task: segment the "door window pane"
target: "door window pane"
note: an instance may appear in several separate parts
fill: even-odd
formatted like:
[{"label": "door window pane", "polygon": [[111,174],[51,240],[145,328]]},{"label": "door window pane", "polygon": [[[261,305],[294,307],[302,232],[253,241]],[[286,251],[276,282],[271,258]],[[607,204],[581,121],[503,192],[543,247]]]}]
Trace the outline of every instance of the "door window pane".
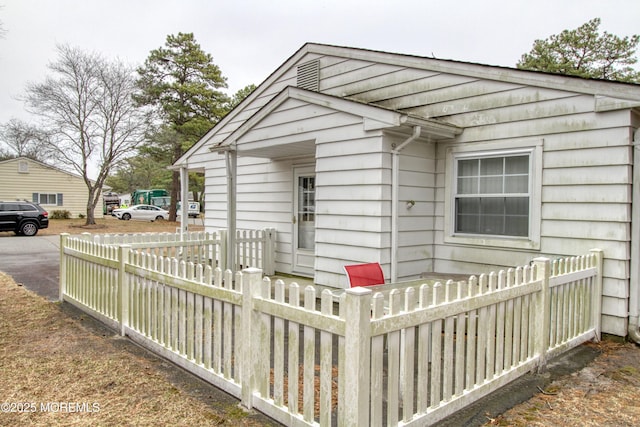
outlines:
[{"label": "door window pane", "polygon": [[298,248],[305,249],[313,249],[315,238],[315,177],[311,176],[303,176],[298,178],[298,211],[297,215],[298,219]]}]

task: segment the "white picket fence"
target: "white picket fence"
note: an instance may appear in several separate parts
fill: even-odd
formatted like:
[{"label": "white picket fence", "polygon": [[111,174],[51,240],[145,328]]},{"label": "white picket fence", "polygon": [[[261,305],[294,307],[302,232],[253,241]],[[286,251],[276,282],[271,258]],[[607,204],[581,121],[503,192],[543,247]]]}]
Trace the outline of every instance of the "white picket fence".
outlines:
[{"label": "white picket fence", "polygon": [[463,282],[428,283],[388,285],[389,292],[375,293],[366,288],[347,289],[338,295],[309,286],[305,288],[264,278],[260,269],[250,268],[236,273],[135,250],[128,245],[106,245],[80,238],[61,236],[61,290],[63,300],[76,305],[146,347],[242,400],[244,406],[258,410],[287,425],[351,426],[356,425],[431,425],[531,370],[543,367],[547,359],[592,338],[598,339],[602,285],[602,251],[595,250],[584,256],[557,260],[535,259],[531,265],[476,277]]},{"label": "white picket fence", "polygon": [[101,245],[116,247],[125,244],[135,250],[165,258],[174,258],[180,261],[191,262],[195,264],[209,265],[213,268],[218,267],[235,271],[250,267],[259,268],[269,275],[273,275],[275,271],[275,242],[276,234],[275,229],[267,228],[260,230],[236,230],[234,265],[229,265],[227,257],[228,234],[226,230],[220,230],[213,232],[206,232],[170,233],[109,234],[97,234],[83,233],[81,236],[83,240]]}]

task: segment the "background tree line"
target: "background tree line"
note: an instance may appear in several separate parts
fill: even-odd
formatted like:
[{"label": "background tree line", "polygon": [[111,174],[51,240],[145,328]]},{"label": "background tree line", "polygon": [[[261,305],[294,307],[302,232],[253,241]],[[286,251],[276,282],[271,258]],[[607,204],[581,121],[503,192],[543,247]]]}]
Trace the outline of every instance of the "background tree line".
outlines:
[{"label": "background tree line", "polygon": [[[58,45],[58,58],[48,66],[50,73],[43,82],[27,84],[23,98],[27,109],[36,119],[28,123],[14,118],[0,127],[0,160],[22,156],[49,163],[74,172],[83,177],[89,192],[87,204],[87,224],[96,223],[93,213],[105,184],[118,193],[127,193],[140,188],[169,188],[171,197],[170,219],[175,221],[179,184],[179,174],[166,168],[176,161],[221,119],[256,88],[251,84],[230,97],[222,90],[227,88],[227,79],[208,53],[197,43],[192,32],[167,36],[164,46],[152,50],[142,65],[135,69],[119,61],[110,61],[95,53],[86,52],[66,45]],[[640,36],[622,37],[599,31],[600,19],[596,18],[575,29],[563,31],[544,40],[535,40],[531,51],[522,55],[516,66],[521,69],[635,83],[640,83],[640,72],[634,69]],[[190,178],[190,189],[198,198],[203,192],[203,178],[193,174]],[[0,21],[0,39],[3,33]]]}]

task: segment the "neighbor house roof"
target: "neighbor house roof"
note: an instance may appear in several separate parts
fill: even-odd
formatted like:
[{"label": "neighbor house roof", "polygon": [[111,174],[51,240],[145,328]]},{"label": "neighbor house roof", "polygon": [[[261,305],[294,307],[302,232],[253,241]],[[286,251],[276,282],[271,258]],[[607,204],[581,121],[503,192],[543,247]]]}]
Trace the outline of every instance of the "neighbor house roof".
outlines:
[{"label": "neighbor house roof", "polygon": [[[82,180],[85,178],[77,174],[57,167],[31,158],[29,157],[21,156],[16,158],[0,161],[0,164],[22,161],[29,161],[37,164],[42,167],[50,169],[58,172],[63,173],[75,178]],[[95,182],[95,180],[90,180],[91,182]],[[111,188],[106,186],[103,188]]]}]

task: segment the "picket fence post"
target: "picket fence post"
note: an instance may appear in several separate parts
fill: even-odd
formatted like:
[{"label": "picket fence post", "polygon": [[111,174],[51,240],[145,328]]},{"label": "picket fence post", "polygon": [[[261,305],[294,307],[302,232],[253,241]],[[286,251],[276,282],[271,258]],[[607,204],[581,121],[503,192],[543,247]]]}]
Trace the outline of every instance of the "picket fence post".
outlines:
[{"label": "picket fence post", "polygon": [[263,230],[265,238],[264,244],[262,249],[263,265],[264,273],[268,276],[275,274],[275,244],[276,233],[275,228],[268,228]]},{"label": "picket fence post", "polygon": [[60,233],[60,248],[59,246],[60,253],[59,276],[59,301],[64,301],[64,296],[66,292],[67,276],[67,264],[65,256],[65,249],[67,244],[67,240],[69,236],[69,233]]},{"label": "picket fence post", "polygon": [[252,409],[252,396],[257,384],[256,377],[257,373],[254,368],[255,359],[259,359],[265,355],[258,354],[260,350],[259,346],[260,322],[257,314],[253,309],[253,299],[261,294],[262,270],[257,268],[247,268],[242,271],[242,274],[237,276],[236,280],[241,277],[243,298],[242,309],[241,342],[240,362],[241,402],[248,409]]},{"label": "picket fence post", "polygon": [[537,300],[535,338],[535,349],[539,357],[538,368],[538,372],[542,372],[546,366],[547,353],[549,349],[550,336],[550,259],[543,257],[538,257],[533,260],[536,272],[536,280],[542,280],[542,288],[538,295]]},{"label": "picket fence post", "polygon": [[345,334],[345,354],[349,356],[344,359],[345,366],[344,421],[341,425],[354,426],[364,426],[369,425],[370,410],[369,395],[370,383],[371,313],[371,291],[363,287],[347,288],[344,302],[345,310],[344,317],[346,321]]},{"label": "picket fence post", "polygon": [[125,327],[129,325],[129,290],[128,281],[126,273],[126,265],[129,260],[129,254],[131,249],[131,245],[120,245],[118,248],[118,259],[119,263],[118,274],[118,297],[117,316],[120,323],[120,332],[121,336],[125,336]]},{"label": "picket fence post", "polygon": [[601,339],[601,320],[602,304],[603,282],[603,260],[604,258],[602,249],[593,249],[589,252],[595,256],[595,264],[594,266],[597,270],[597,274],[594,280],[593,301],[593,305],[591,311],[593,317],[592,322],[595,332],[596,338],[599,342]]},{"label": "picket fence post", "polygon": [[219,266],[223,272],[224,271],[231,268],[228,264],[227,255],[227,249],[229,244],[228,233],[226,229],[224,230],[218,230],[218,238],[220,243],[220,247],[218,252],[219,260]]}]

